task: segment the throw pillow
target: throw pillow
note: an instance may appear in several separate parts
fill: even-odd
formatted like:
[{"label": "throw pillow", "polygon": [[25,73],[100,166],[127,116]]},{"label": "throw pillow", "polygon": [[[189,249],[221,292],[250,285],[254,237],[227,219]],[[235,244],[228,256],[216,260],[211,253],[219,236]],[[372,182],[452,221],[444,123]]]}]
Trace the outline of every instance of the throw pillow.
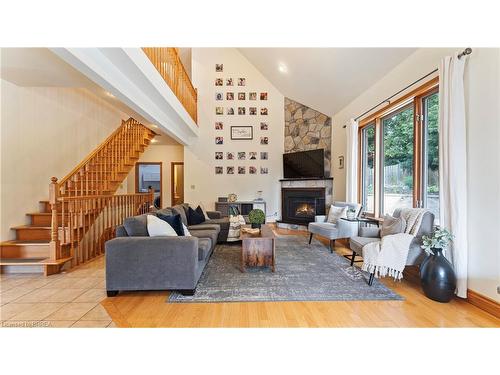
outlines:
[{"label": "throw pillow", "polygon": [[155,216],[151,215],[147,215],[147,226],[148,232],[150,237],[163,236],[177,236],[177,234],[173,228],[165,221]]},{"label": "throw pillow", "polygon": [[210,217],[209,217],[205,208],[203,204],[200,202],[198,206],[199,207],[200,207],[203,214],[205,218],[205,220],[210,220]]},{"label": "throw pillow", "polygon": [[187,227],[187,226],[182,223],[183,228],[184,236],[192,236],[189,231]]},{"label": "throw pillow", "polygon": [[205,220],[205,218],[202,212],[201,213],[201,208],[199,207],[195,210],[194,210],[190,207],[189,206],[187,217],[188,225],[195,225],[203,223]]},{"label": "throw pillow", "polygon": [[406,221],[401,217],[397,217],[397,218],[390,215],[386,215],[385,214],[384,219],[380,233],[381,238],[385,236],[390,235],[401,233],[405,232],[406,226]]},{"label": "throw pillow", "polygon": [[338,220],[342,217],[346,217],[347,207],[338,207],[331,205],[330,208],[328,215],[327,222],[329,223],[336,224]]},{"label": "throw pillow", "polygon": [[130,236],[148,236],[147,225],[147,215],[138,215],[140,216],[129,217],[124,220],[123,225],[129,237]]},{"label": "throw pillow", "polygon": [[179,214],[173,215],[165,215],[158,212],[157,213],[157,217],[165,221],[174,229],[178,236],[184,236],[184,234],[181,217]]}]

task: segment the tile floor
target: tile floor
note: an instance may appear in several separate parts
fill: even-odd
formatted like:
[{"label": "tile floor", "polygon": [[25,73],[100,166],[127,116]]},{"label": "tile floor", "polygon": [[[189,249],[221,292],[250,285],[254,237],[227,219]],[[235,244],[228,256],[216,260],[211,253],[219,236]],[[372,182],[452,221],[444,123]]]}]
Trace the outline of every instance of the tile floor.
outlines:
[{"label": "tile floor", "polygon": [[0,327],[116,327],[112,320],[100,303],[106,297],[105,280],[104,257],[102,257],[63,273],[46,277],[40,274],[0,274]]}]

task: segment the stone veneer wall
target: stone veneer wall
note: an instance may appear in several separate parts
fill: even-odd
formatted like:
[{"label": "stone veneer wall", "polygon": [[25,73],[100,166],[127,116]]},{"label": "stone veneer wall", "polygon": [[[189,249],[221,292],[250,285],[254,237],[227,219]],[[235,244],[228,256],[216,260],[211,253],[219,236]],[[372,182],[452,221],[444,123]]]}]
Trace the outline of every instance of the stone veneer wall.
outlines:
[{"label": "stone veneer wall", "polygon": [[285,153],[318,149],[324,148],[325,152],[325,177],[330,177],[331,163],[331,145],[332,141],[331,136],[332,135],[331,118],[302,104],[285,97],[284,105],[285,119],[285,128],[284,149]]}]

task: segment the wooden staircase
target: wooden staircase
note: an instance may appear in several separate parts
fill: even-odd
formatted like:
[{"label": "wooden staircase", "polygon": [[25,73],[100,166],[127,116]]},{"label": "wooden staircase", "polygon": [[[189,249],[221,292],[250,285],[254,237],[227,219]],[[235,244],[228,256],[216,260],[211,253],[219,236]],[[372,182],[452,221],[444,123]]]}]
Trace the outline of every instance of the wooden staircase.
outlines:
[{"label": "wooden staircase", "polygon": [[45,276],[59,272],[62,266],[71,260],[73,266],[103,254],[104,241],[114,236],[114,229],[126,216],[148,211],[153,199],[153,193],[115,195],[117,190],[139,158],[156,134],[145,126],[131,118],[123,122],[106,140],[59,182],[53,177],[49,186],[49,200],[40,201],[40,212],[26,213],[30,218],[30,224],[12,228],[16,233],[16,239],[0,243],[0,272],[7,266],[42,266]]}]

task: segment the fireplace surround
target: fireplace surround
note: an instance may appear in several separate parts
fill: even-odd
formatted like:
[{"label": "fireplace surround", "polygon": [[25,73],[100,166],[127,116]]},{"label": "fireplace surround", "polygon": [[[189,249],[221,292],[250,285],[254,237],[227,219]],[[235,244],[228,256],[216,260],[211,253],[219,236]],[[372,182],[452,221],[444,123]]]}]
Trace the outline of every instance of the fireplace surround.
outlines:
[{"label": "fireplace surround", "polygon": [[325,188],[319,187],[321,188],[282,188],[282,222],[286,223],[295,224],[306,225],[310,222],[314,221],[316,215],[325,215]]}]

